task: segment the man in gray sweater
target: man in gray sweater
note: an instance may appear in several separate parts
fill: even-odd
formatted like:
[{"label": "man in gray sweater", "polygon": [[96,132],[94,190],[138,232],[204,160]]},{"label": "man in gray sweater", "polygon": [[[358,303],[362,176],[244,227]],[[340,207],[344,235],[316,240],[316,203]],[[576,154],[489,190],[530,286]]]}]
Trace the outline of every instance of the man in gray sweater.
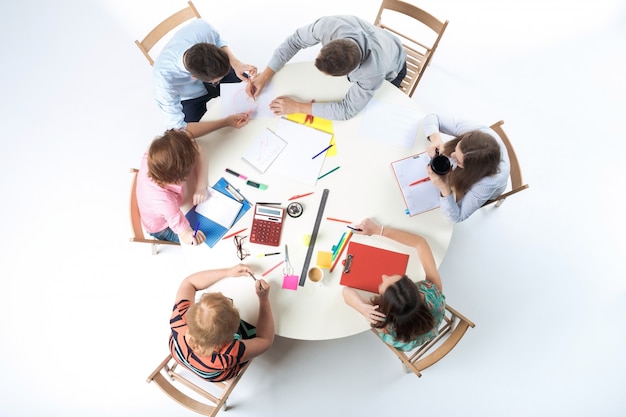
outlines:
[{"label": "man in gray sweater", "polygon": [[341,101],[324,103],[300,102],[288,97],[279,97],[273,100],[270,106],[271,110],[277,115],[296,113],[303,113],[333,120],[346,120],[352,118],[365,107],[376,91],[386,79],[398,87],[406,74],[406,54],[399,39],[393,35],[356,16],[343,15],[322,17],[311,24],[298,29],[283,42],[275,51],[265,71],[251,79],[247,87],[248,94],[256,98],[270,79],[300,50],[321,43],[322,47],[315,61],[315,65],[321,72],[333,76],[346,76],[352,84],[346,95]]}]

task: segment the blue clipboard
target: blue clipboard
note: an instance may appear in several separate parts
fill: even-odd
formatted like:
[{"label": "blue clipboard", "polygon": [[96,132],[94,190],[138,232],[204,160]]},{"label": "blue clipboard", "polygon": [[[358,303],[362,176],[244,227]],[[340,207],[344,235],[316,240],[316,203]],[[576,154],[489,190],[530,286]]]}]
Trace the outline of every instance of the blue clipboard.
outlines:
[{"label": "blue clipboard", "polygon": [[211,248],[215,246],[238,220],[251,208],[252,204],[235,188],[225,179],[221,177],[212,188],[217,191],[233,199],[242,203],[242,207],[232,224],[227,228],[200,214],[195,211],[195,205],[185,214],[192,228],[194,229],[199,222],[199,229],[205,234],[206,238],[205,243]]}]

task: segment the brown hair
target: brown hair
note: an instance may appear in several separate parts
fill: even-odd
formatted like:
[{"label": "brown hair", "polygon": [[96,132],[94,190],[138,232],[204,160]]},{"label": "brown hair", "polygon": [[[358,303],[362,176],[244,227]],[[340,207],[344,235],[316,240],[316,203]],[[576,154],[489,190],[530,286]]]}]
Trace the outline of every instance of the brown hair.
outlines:
[{"label": "brown hair", "polygon": [[232,305],[232,301],[220,293],[204,293],[197,303],[193,303],[189,308],[186,314],[188,344],[196,354],[203,356],[207,356],[224,345],[233,341],[233,337],[239,326],[240,322],[240,318],[238,310]]},{"label": "brown hair", "polygon": [[169,129],[162,136],[154,139],[148,151],[148,176],[160,186],[164,186],[168,184],[176,184],[185,180],[190,174],[195,164],[198,154],[198,149],[194,139],[191,138],[185,131],[173,129]]},{"label": "brown hair", "polygon": [[185,53],[184,58],[184,63],[185,67],[193,76],[202,81],[209,82],[217,78],[222,78],[227,75],[231,68],[228,56],[225,51],[215,45],[207,43],[198,43],[189,48]]},{"label": "brown hair", "polygon": [[359,65],[361,57],[361,51],[356,42],[350,39],[336,39],[323,46],[315,61],[316,68],[321,71],[332,76],[340,76],[347,75]]},{"label": "brown hair", "polygon": [[420,335],[431,331],[435,326],[434,318],[428,308],[421,300],[417,285],[404,274],[400,280],[387,287],[383,293],[373,297],[370,301],[375,305],[379,306],[378,310],[386,315],[386,320],[371,325],[375,328],[383,328],[388,326],[395,332],[397,341],[408,342],[415,340]]},{"label": "brown hair", "polygon": [[501,157],[501,153],[499,144],[490,134],[478,130],[474,130],[466,133],[452,140],[445,143],[444,154],[449,156],[454,152],[457,145],[460,141],[460,149],[463,154],[463,168],[451,171],[450,176],[450,183],[455,192],[457,201],[460,200],[471,186],[484,177],[493,175],[497,173]]}]

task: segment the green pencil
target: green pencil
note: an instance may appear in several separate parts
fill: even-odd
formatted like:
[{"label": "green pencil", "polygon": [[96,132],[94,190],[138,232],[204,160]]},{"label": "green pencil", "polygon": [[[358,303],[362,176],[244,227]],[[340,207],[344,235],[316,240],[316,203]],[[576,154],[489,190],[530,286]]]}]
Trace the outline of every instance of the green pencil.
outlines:
[{"label": "green pencil", "polygon": [[322,175],[318,177],[318,180],[321,179],[326,176],[332,173],[340,168],[340,166],[338,166],[334,168]]}]

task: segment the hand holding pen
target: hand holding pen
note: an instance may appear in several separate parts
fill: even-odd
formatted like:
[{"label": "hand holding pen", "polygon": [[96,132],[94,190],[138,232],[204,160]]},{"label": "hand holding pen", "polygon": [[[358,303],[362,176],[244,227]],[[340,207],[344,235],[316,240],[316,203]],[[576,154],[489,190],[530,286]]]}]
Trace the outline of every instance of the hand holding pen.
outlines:
[{"label": "hand holding pen", "polygon": [[199,222],[194,229],[190,228],[181,235],[180,238],[181,241],[187,244],[196,245],[200,245],[206,241],[206,237],[202,231],[203,230],[199,230]]},{"label": "hand holding pen", "polygon": [[368,218],[366,218],[353,228],[354,227],[350,227],[350,229],[354,230],[353,234],[361,234],[369,236],[372,235],[376,235],[380,234],[381,230],[381,226],[372,220]]},{"label": "hand holding pen", "polygon": [[245,113],[238,113],[231,115],[226,118],[226,124],[231,127],[237,128],[238,129],[244,126],[248,123],[250,115],[250,111],[249,111]]},{"label": "hand holding pen", "polygon": [[269,295],[270,288],[270,284],[263,279],[257,279],[255,282],[255,287],[256,293],[260,300],[261,299],[267,299]]}]

